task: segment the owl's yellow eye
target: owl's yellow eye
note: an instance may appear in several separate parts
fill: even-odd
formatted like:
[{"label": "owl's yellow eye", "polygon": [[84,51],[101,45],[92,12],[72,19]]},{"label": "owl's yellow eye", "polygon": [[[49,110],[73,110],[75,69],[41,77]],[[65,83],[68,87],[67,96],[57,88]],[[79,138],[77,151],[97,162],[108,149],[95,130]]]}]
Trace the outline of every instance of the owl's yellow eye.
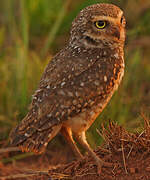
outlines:
[{"label": "owl's yellow eye", "polygon": [[104,29],[106,26],[106,21],[100,20],[101,21],[97,21],[96,20],[95,25],[98,29]]}]

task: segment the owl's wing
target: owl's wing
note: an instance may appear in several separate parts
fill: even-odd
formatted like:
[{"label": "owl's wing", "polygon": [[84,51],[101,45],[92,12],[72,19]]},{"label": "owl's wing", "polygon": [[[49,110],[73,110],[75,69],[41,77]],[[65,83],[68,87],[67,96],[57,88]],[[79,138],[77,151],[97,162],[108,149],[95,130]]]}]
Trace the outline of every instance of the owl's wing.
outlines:
[{"label": "owl's wing", "polygon": [[[97,95],[98,91],[100,92],[92,82],[96,79],[95,74],[97,66],[96,63],[99,57],[85,58],[86,54],[78,55],[78,57],[73,56],[72,52],[64,50],[57,54],[54,58],[47,66],[43,75],[40,82],[38,89],[33,96],[32,102],[28,113],[22,121],[11,134],[11,138],[13,143],[17,145],[22,144],[28,139],[33,136],[35,136],[35,140],[39,141],[40,138],[37,139],[38,133],[48,137],[51,132],[53,127],[59,127],[62,123],[64,121],[68,119],[68,117],[72,117],[82,111],[82,109],[92,105],[92,99]],[[94,81],[95,84],[99,85],[99,81]],[[97,74],[98,78],[100,78]],[[59,130],[59,128],[56,129]]]}]

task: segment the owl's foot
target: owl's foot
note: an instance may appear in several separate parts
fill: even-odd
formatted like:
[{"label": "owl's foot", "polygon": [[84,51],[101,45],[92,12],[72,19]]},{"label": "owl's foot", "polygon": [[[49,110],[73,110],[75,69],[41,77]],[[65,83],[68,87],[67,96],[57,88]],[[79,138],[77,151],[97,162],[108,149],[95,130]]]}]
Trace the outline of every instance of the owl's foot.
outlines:
[{"label": "owl's foot", "polygon": [[77,135],[76,133],[76,136],[80,143],[88,152],[92,157],[94,159],[95,163],[97,166],[97,173],[99,174],[101,173],[101,169],[103,166],[108,167],[112,167],[113,165],[113,164],[106,162],[99,158],[96,154],[91,148],[87,142],[86,139],[85,132],[83,132]]},{"label": "owl's foot", "polygon": [[95,154],[93,154],[93,157],[96,163],[97,169],[97,173],[100,174],[101,174],[101,171],[102,167],[111,167],[114,165],[112,163],[106,162],[101,159]]}]

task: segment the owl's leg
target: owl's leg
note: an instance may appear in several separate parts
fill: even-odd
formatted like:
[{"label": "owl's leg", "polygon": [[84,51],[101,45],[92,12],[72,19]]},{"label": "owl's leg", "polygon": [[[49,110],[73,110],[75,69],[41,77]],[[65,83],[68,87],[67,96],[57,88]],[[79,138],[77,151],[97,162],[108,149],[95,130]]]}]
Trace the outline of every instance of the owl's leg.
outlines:
[{"label": "owl's leg", "polygon": [[105,162],[97,156],[95,152],[92,150],[88,143],[86,139],[85,132],[83,132],[79,134],[75,134],[76,137],[79,142],[88,152],[93,158],[95,160],[97,167],[98,173],[101,173],[101,170],[102,166],[108,166],[106,167],[111,166],[112,166],[112,164]]},{"label": "owl's leg", "polygon": [[62,127],[61,130],[61,132],[62,134],[70,145],[73,151],[77,158],[81,158],[79,159],[83,158],[83,156],[80,152],[77,146],[76,145],[75,141],[73,140],[72,133],[71,129],[66,127]]}]

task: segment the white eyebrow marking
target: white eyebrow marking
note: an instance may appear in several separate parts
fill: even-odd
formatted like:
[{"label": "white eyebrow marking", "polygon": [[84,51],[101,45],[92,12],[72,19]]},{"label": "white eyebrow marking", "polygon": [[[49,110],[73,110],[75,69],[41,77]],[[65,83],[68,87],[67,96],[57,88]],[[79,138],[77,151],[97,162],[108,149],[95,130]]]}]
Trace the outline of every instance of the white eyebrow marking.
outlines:
[{"label": "white eyebrow marking", "polygon": [[114,23],[119,23],[120,25],[120,20],[123,14],[123,11],[120,11],[118,15],[119,16],[115,18],[108,16],[95,16],[93,17],[93,21],[104,20],[110,21]]},{"label": "white eyebrow marking", "polygon": [[119,15],[118,13],[118,18],[120,18],[120,20],[123,14],[123,11],[120,11]]}]

